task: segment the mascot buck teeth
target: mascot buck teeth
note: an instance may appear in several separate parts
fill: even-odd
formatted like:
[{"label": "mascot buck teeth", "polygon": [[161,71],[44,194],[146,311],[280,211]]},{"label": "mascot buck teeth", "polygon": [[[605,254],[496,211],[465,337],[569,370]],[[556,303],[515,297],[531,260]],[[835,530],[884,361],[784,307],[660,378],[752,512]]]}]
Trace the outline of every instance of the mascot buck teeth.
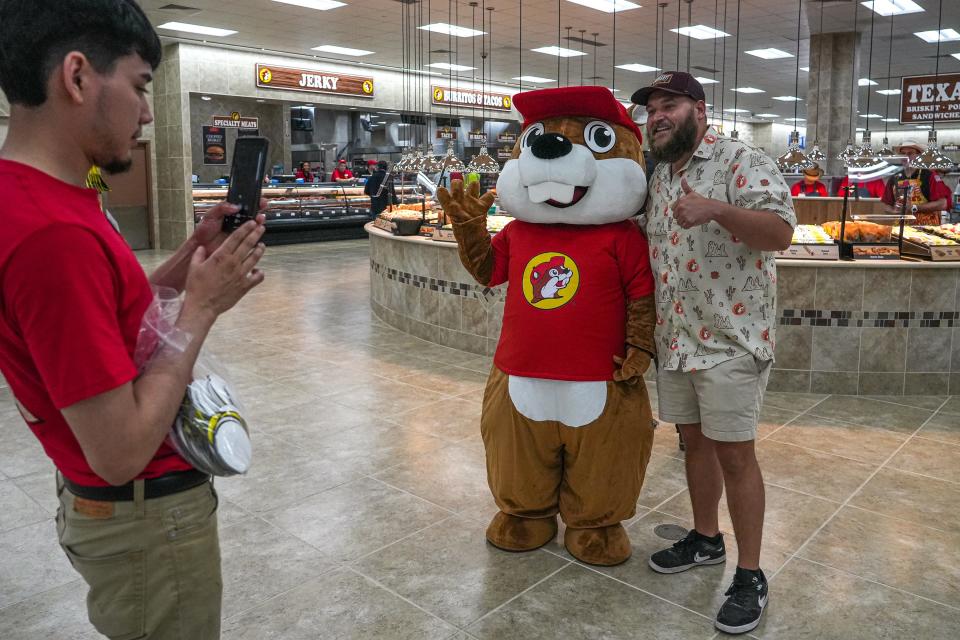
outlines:
[{"label": "mascot buck teeth", "polygon": [[449,192],[441,188],[437,196],[453,225],[462,263],[480,284],[493,287],[508,282],[502,331],[484,397],[481,430],[486,452],[489,484],[499,510],[485,532],[490,544],[509,551],[531,551],[551,541],[558,534],[557,513],[566,525],[564,545],[578,560],[597,565],[616,565],[629,559],[632,547],[621,522],[634,515],[653,441],[653,419],[643,376],[654,354],[654,286],[645,238],[630,218],[640,210],[646,194],[640,131],[610,91],[603,87],[570,87],[517,94],[514,103],[524,118],[524,130],[496,185],[501,204],[515,219],[491,240],[485,221],[494,194],[479,195],[479,185],[454,181]]}]

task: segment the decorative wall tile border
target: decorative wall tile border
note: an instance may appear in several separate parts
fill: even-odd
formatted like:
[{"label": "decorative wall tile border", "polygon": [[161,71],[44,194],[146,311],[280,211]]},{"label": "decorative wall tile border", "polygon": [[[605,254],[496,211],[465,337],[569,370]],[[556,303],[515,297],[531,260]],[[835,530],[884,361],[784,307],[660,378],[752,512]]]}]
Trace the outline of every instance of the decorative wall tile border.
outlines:
[{"label": "decorative wall tile border", "polygon": [[779,318],[779,325],[800,326],[834,327],[899,328],[917,327],[926,328],[941,328],[960,327],[960,312],[954,311],[931,312],[887,311],[852,311],[793,309],[783,309]]},{"label": "decorative wall tile border", "polygon": [[415,287],[452,295],[470,298],[471,297],[492,301],[502,297],[503,293],[502,289],[486,287],[476,284],[469,284],[413,274],[380,264],[372,260],[370,262],[372,272],[379,275],[384,275],[387,279]]}]

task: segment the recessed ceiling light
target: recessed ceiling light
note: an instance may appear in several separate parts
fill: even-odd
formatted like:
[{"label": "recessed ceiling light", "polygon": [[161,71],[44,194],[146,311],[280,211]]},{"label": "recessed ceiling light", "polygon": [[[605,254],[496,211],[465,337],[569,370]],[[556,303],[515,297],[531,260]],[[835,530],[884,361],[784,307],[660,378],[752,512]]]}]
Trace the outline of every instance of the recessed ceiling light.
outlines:
[{"label": "recessed ceiling light", "polygon": [[801,99],[797,97],[793,96],[778,96],[771,99],[786,102],[792,102],[801,101]]},{"label": "recessed ceiling light", "polygon": [[959,60],[960,60],[960,53],[953,53],[955,54],[951,54],[951,55]]},{"label": "recessed ceiling light", "polygon": [[201,96],[201,99],[204,101],[210,101],[213,99],[209,96]]},{"label": "recessed ceiling light", "polygon": [[553,79],[536,76],[528,75],[523,75],[525,76],[514,77],[511,79],[519,81],[535,83],[551,83],[556,81]]},{"label": "recessed ceiling light", "polygon": [[631,63],[629,64],[617,65],[617,69],[618,68],[634,72],[641,73],[650,72],[659,70],[659,68],[638,63]]},{"label": "recessed ceiling light", "polygon": [[771,113],[758,113],[760,114],[755,114],[755,117],[768,118],[777,118],[781,117],[777,114]]},{"label": "recessed ceiling light", "polygon": [[888,95],[901,95],[901,89],[885,89],[883,90],[877,90],[877,94]]},{"label": "recessed ceiling light", "polygon": [[862,87],[863,86],[874,86],[878,84],[877,82],[872,80],[868,78],[860,78],[858,81],[858,86]]},{"label": "recessed ceiling light", "polygon": [[920,129],[929,129],[932,127],[928,125],[915,125],[915,128]]},{"label": "recessed ceiling light", "polygon": [[222,37],[232,35],[238,31],[179,22],[168,22],[158,26],[157,28],[204,35]]},{"label": "recessed ceiling light", "polygon": [[548,46],[532,49],[532,51],[560,57],[571,57],[588,55],[586,53],[566,48],[554,46]]},{"label": "recessed ceiling light", "polygon": [[628,0],[568,0],[569,2],[609,13],[619,12],[632,9],[640,8],[641,5],[635,3]]},{"label": "recessed ceiling light", "polygon": [[774,48],[766,48],[764,49],[749,50],[744,53],[765,59],[776,59],[793,57],[793,55],[785,51]]},{"label": "recessed ceiling light", "polygon": [[787,117],[789,118],[784,118],[785,121],[792,122],[802,122],[806,120],[803,118],[793,118]]},{"label": "recessed ceiling light", "polygon": [[401,115],[397,112],[378,112],[379,114],[384,115]]},{"label": "recessed ceiling light", "polygon": [[867,114],[860,114],[860,117],[870,119],[874,119],[881,118],[883,117],[879,114],[871,113]]},{"label": "recessed ceiling light", "polygon": [[899,121],[898,118],[882,118],[881,121],[884,122],[897,122]]},{"label": "recessed ceiling light", "polygon": [[857,127],[855,130],[859,132],[865,131],[865,128],[861,127]]},{"label": "recessed ceiling light", "polygon": [[701,77],[697,76],[699,77],[695,77],[696,80],[701,83],[701,85],[718,83],[719,81],[716,80],[711,78]]},{"label": "recessed ceiling light", "polygon": [[696,25],[679,28],[670,29],[670,31],[699,40],[713,39],[730,36],[730,34],[704,25]]},{"label": "recessed ceiling light", "polygon": [[473,37],[486,34],[485,32],[469,28],[443,23],[435,23],[418,27],[420,29],[457,37]]},{"label": "recessed ceiling light", "polygon": [[810,68],[808,67],[799,67],[800,70],[805,72],[809,72]]},{"label": "recessed ceiling light", "polygon": [[437,68],[454,71],[463,71],[477,69],[474,67],[464,65],[445,63],[432,63],[426,66]]},{"label": "recessed ceiling light", "polygon": [[868,0],[860,3],[882,16],[900,15],[910,13],[921,12],[925,10],[912,0]]},{"label": "recessed ceiling light", "polygon": [[264,99],[257,99],[256,102],[260,103],[264,103],[267,101]]},{"label": "recessed ceiling light", "polygon": [[272,0],[275,2],[298,6],[303,8],[307,8],[319,10],[328,10],[347,5],[346,3],[335,0]]},{"label": "recessed ceiling light", "polygon": [[418,69],[412,69],[406,68],[402,70],[407,73],[410,73],[426,75],[440,76],[444,74],[438,72]]},{"label": "recessed ceiling light", "polygon": [[934,30],[930,31],[916,32],[914,34],[928,43],[945,42],[960,41],[960,33],[951,28],[949,29],[943,29],[939,31]]},{"label": "recessed ceiling light", "polygon": [[312,50],[321,52],[351,56],[364,56],[373,54],[373,51],[344,47],[333,45],[322,45],[312,48]]},{"label": "recessed ceiling light", "polygon": [[725,112],[732,113],[749,113],[749,110],[736,108],[729,108],[724,110]]},{"label": "recessed ceiling light", "polygon": [[752,94],[761,93],[765,92],[763,90],[752,87],[739,87],[730,89],[735,92],[747,94]]}]

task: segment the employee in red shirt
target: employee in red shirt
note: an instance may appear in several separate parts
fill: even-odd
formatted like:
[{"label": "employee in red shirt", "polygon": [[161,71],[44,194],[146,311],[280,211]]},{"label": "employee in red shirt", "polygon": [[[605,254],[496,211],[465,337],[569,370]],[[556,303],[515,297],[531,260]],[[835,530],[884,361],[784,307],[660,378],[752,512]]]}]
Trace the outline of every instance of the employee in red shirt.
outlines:
[{"label": "employee in red shirt", "polygon": [[[222,217],[236,209],[224,204],[211,209],[184,245],[148,279],[128,245],[102,214],[95,191],[83,187],[89,168],[96,165],[113,174],[128,169],[142,127],[153,121],[146,96],[153,71],[161,61],[161,44],[145,13],[131,0],[65,0],[55,3],[26,0],[0,0],[0,86],[11,104],[8,135],[0,153],[0,368],[24,420],[58,470],[58,537],[63,550],[88,586],[88,618],[100,633],[111,638],[210,640],[219,638],[222,585],[216,515],[217,500],[210,477],[196,470],[165,443],[200,349],[215,320],[264,279],[256,266],[262,255],[263,218],[249,222],[228,237],[221,233]],[[151,285],[170,287],[185,294],[176,327],[189,338],[183,351],[162,350],[142,373],[132,360],[141,320],[153,297]]]},{"label": "employee in red shirt", "polygon": [[[863,182],[855,181],[852,183],[857,189],[857,195],[861,198],[882,198],[885,188],[885,184],[882,178],[875,178],[875,179]],[[851,182],[849,176],[845,176],[838,185],[836,196],[843,197],[845,188],[850,186]]]},{"label": "employee in red shirt", "polygon": [[909,187],[906,212],[915,216],[917,220],[912,224],[923,225],[941,225],[940,211],[948,210],[952,199],[952,192],[937,173],[929,170],[912,168],[911,164],[924,150],[919,143],[912,141],[905,141],[897,150],[904,158],[904,169],[889,178],[882,200],[891,212],[900,213],[902,209],[903,187]]},{"label": "employee in red shirt", "polygon": [[295,178],[302,179],[306,182],[313,182],[315,175],[311,167],[311,163],[308,161],[304,161],[295,173]]},{"label": "employee in red shirt", "polygon": [[336,168],[331,175],[331,181],[338,182],[346,182],[354,180],[354,176],[351,170],[347,166],[346,159],[340,159]]},{"label": "employee in red shirt", "polygon": [[826,187],[819,179],[823,174],[822,170],[818,165],[803,171],[804,176],[802,180],[794,184],[791,188],[791,194],[795,197],[826,197],[828,194]]}]

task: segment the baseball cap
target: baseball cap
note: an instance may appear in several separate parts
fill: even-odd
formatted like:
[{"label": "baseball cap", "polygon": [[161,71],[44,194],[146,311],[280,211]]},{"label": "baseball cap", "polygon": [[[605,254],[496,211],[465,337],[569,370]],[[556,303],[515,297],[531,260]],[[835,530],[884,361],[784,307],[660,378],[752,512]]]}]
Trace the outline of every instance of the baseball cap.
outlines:
[{"label": "baseball cap", "polygon": [[655,91],[664,91],[680,95],[685,95],[695,100],[705,100],[705,95],[702,85],[689,73],[678,71],[660,73],[651,85],[640,89],[631,96],[631,102],[641,105],[645,105],[650,95]]}]

